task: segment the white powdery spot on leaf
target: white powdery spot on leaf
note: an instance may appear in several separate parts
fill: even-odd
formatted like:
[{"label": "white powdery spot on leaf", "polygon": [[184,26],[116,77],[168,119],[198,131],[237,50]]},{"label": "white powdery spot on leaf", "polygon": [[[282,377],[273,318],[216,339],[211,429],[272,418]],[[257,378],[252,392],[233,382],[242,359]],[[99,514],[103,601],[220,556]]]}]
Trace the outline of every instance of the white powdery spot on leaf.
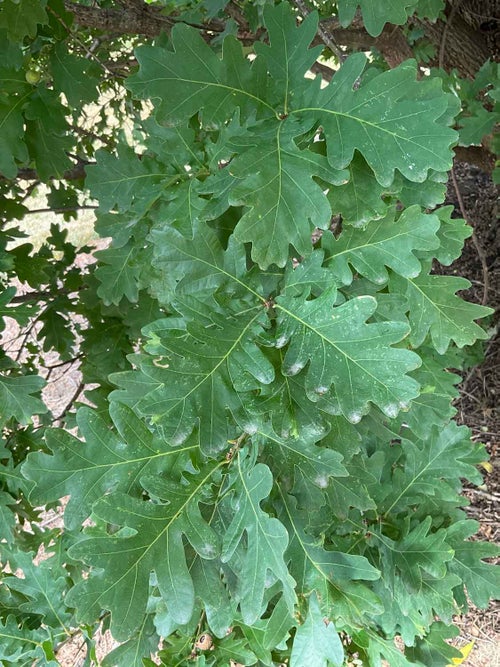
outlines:
[{"label": "white powdery spot on leaf", "polygon": [[383,408],[384,413],[389,417],[394,419],[397,415],[399,411],[399,406],[395,404],[389,404]]},{"label": "white powdery spot on leaf", "polygon": [[323,474],[324,475],[319,475],[315,478],[314,483],[319,487],[323,489],[328,487],[329,481],[329,479],[327,475]]},{"label": "white powdery spot on leaf", "polygon": [[279,337],[278,338],[275,343],[275,347],[279,349],[280,348],[284,347],[287,343],[288,342],[288,338],[285,336],[283,335]]},{"label": "white powdery spot on leaf", "polygon": [[303,364],[296,362],[290,366],[285,370],[286,374],[292,376],[297,374],[304,368]]}]

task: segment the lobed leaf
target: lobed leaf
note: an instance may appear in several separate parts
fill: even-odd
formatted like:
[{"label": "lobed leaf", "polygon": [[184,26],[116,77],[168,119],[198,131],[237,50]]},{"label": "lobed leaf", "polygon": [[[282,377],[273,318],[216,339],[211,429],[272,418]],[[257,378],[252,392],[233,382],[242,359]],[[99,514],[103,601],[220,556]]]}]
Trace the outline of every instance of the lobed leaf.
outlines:
[{"label": "lobed leaf", "polygon": [[90,577],[78,583],[68,594],[68,603],[78,608],[80,619],[93,619],[102,607],[111,611],[111,629],[116,639],[126,641],[143,625],[149,594],[151,572],[155,571],[158,588],[174,619],[181,624],[187,623],[193,614],[195,593],[185,554],[182,536],[185,535],[200,556],[209,559],[217,555],[219,548],[217,535],[203,519],[198,507],[201,492],[222,464],[215,463],[200,472],[186,483],[174,483],[155,476],[142,478],[142,483],[152,494],[166,500],[163,504],[138,499],[121,492],[115,492],[102,498],[93,506],[93,514],[101,520],[127,529],[114,535],[105,533],[86,537],[72,546],[69,552],[71,557],[82,560],[93,567]]},{"label": "lobed leaf", "polygon": [[80,408],[77,414],[77,424],[84,439],[84,443],[62,429],[47,429],[46,434],[47,444],[52,451],[52,455],[36,452],[29,454],[22,468],[23,475],[36,483],[29,498],[35,503],[48,503],[68,495],[70,498],[65,508],[65,524],[70,530],[75,529],[91,514],[93,504],[111,490],[125,492],[139,497],[143,491],[138,478],[147,473],[165,471],[181,454],[197,449],[196,445],[189,445],[181,449],[173,448],[152,433],[143,422],[125,405],[112,403],[109,410],[118,434],[109,428],[109,423],[94,410],[84,407]]},{"label": "lobed leaf", "polygon": [[410,351],[390,347],[406,335],[407,327],[401,323],[365,323],[377,308],[375,299],[368,296],[354,298],[340,306],[334,306],[331,291],[312,301],[282,297],[276,298],[279,320],[277,332],[277,346],[282,347],[289,342],[283,362],[283,372],[287,375],[296,375],[308,364],[306,375],[306,390],[311,400],[326,393],[333,384],[338,409],[353,423],[360,421],[361,417],[368,412],[370,402],[380,407],[388,416],[395,417],[400,409],[407,406],[410,400],[418,395],[417,383],[405,374],[419,365],[419,359]]}]

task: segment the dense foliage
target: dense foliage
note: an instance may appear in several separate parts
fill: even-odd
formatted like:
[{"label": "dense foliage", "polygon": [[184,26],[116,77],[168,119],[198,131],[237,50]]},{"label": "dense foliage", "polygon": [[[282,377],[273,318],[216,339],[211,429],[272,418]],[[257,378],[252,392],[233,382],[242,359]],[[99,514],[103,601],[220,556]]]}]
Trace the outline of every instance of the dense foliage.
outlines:
[{"label": "dense foliage", "polygon": [[[454,422],[453,399],[468,346],[487,338],[488,307],[465,302],[457,293],[469,285],[465,279],[433,273],[436,264],[450,266],[473,231],[442,202],[455,146],[493,145],[489,136],[498,118],[498,66],[487,61],[472,79],[426,65],[436,52],[410,21],[444,19],[442,0],[341,0],[316,4],[296,3],[202,1],[146,4],[139,0],[74,4],[60,0],[6,0],[0,4],[0,177],[2,223],[0,238],[0,324],[8,327],[0,354],[1,489],[0,494],[0,661],[2,665],[57,665],[65,644],[86,644],[87,665],[95,659],[95,634],[101,625],[121,644],[102,661],[103,667],[151,665],[154,653],[163,665],[282,665],[317,667],[342,664],[443,667],[460,654],[445,641],[457,634],[451,618],[472,603],[483,608],[500,589],[498,571],[484,560],[496,553],[494,546],[472,539],[478,527],[464,512],[463,480],[480,485],[485,448]],[[87,247],[76,249],[56,224],[39,250],[19,231],[37,191],[49,208],[77,225],[79,209],[96,206],[96,234],[108,239],[89,264]],[[356,52],[335,41],[332,21],[342,28],[363,23],[366,34],[377,39],[386,25],[401,26],[417,57],[390,68],[380,51]],[[56,412],[49,412],[43,391],[56,369],[77,371],[82,381]],[[64,506],[64,528],[48,521],[46,512]]]}]

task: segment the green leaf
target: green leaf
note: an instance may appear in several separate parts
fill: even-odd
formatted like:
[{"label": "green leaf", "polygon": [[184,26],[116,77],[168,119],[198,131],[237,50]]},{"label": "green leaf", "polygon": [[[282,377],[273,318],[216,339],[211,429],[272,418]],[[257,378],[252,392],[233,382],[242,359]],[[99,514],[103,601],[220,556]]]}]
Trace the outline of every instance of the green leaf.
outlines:
[{"label": "green leaf", "polygon": [[66,119],[67,110],[61,103],[57,92],[44,87],[38,87],[35,93],[31,96],[25,112],[26,121],[26,141],[30,154],[34,158],[37,171],[42,180],[48,181],[52,177],[61,178],[65,170],[70,168],[73,164],[66,154],[73,148],[73,140],[69,135],[69,126]]},{"label": "green leaf", "polygon": [[454,550],[454,556],[449,565],[450,571],[458,575],[466,588],[468,595],[474,604],[481,608],[486,608],[490,599],[500,597],[500,569],[492,564],[483,562],[483,559],[498,556],[499,550],[497,545],[490,543],[475,541],[468,541],[468,538],[476,533],[478,528],[478,522],[470,520],[463,520],[456,523],[448,528],[447,540]]},{"label": "green leaf", "polygon": [[416,9],[418,16],[422,17],[422,18],[426,17],[433,21],[438,18],[440,13],[444,8],[445,3],[444,0],[418,0],[417,8]]},{"label": "green leaf", "polygon": [[110,490],[118,490],[141,497],[142,489],[138,480],[143,475],[167,470],[182,454],[197,449],[195,445],[174,449],[153,434],[139,418],[125,405],[111,403],[110,413],[118,433],[109,429],[109,423],[93,410],[83,407],[77,412],[77,424],[84,438],[83,442],[61,429],[47,429],[46,440],[54,455],[37,452],[30,454],[22,468],[23,475],[36,483],[30,495],[31,502],[47,504],[69,494],[70,498],[65,508],[65,523],[68,529],[75,530],[90,514],[94,503]]},{"label": "green leaf", "polygon": [[307,664],[317,667],[327,667],[333,665],[340,667],[344,660],[344,653],[341,641],[332,622],[324,619],[319,607],[316,595],[312,594],[309,600],[308,614],[303,624],[298,626],[293,643],[290,661],[291,667],[301,667]]},{"label": "green leaf", "polygon": [[[326,490],[329,501],[330,510],[334,515],[342,520],[348,515],[350,508],[356,508],[362,512],[376,508],[376,504],[370,494],[366,484],[365,480],[361,479],[359,474],[360,466],[360,457],[354,457],[351,463],[347,467],[350,476],[346,478],[336,478],[332,484]],[[356,479],[356,484],[351,483],[353,479]]]},{"label": "green leaf", "polygon": [[[308,398],[305,388],[305,374],[290,376],[280,373],[276,373],[274,381],[261,387],[258,396],[249,398],[247,405],[250,413],[258,415],[260,419],[265,418],[271,422],[274,430],[282,438],[313,436],[319,437],[328,431],[330,418],[326,416],[327,411],[321,402],[314,403]],[[275,366],[281,366],[283,362],[283,351],[278,350],[278,355],[275,361]]]},{"label": "green leaf", "polygon": [[111,398],[129,404],[158,425],[166,439],[176,445],[183,443],[197,424],[199,430],[201,446],[206,453],[213,454],[227,447],[227,440],[234,436],[234,424],[239,423],[250,431],[255,431],[254,418],[247,416],[242,397],[236,392],[254,389],[259,383],[268,384],[274,379],[274,368],[254,341],[259,334],[260,324],[264,314],[262,308],[253,307],[233,318],[213,316],[211,326],[204,327],[194,322],[186,325],[175,318],[159,320],[143,330],[150,340],[146,347],[147,355],[139,355],[134,360],[141,370],[111,375],[111,381],[124,389],[112,393]]},{"label": "green leaf", "polygon": [[418,0],[389,0],[382,5],[376,0],[338,0],[338,7],[339,19],[342,25],[346,26],[350,24],[354,17],[358,6],[360,6],[364,24],[369,34],[376,37],[381,33],[385,24],[390,23],[398,25],[404,24],[412,13]]},{"label": "green leaf", "polygon": [[368,412],[370,401],[378,406],[389,416],[393,417],[419,393],[414,380],[406,376],[406,372],[418,366],[419,360],[411,351],[390,347],[406,335],[407,329],[404,324],[395,322],[366,324],[366,320],[373,314],[376,308],[376,300],[368,296],[354,298],[342,305],[335,307],[330,291],[311,301],[278,297],[279,323],[277,334],[277,348],[289,344],[284,358],[283,373],[293,376],[299,372],[308,364],[306,375],[306,390],[311,400],[325,393],[333,384],[338,408],[352,424],[360,421],[361,417]]},{"label": "green leaf", "polygon": [[168,499],[165,505],[133,498],[125,493],[115,492],[104,497],[93,506],[94,517],[127,529],[111,536],[105,532],[85,538],[71,547],[69,553],[72,558],[83,560],[94,567],[89,578],[78,583],[70,592],[67,599],[68,603],[77,607],[81,619],[90,623],[103,608],[111,610],[111,631],[117,640],[126,641],[143,625],[149,593],[151,572],[155,571],[158,588],[174,619],[181,624],[189,622],[194,608],[194,588],[186,561],[182,535],[186,537],[200,556],[211,559],[218,553],[218,538],[209,525],[204,522],[198,507],[201,491],[220,467],[220,463],[206,468],[185,483],[176,483],[156,476],[143,478],[142,483],[150,493]]},{"label": "green leaf", "polygon": [[386,192],[385,188],[378,183],[372,170],[360,154],[356,151],[351,162],[346,169],[348,173],[348,182],[329,189],[328,198],[333,212],[341,214],[343,223],[358,226],[362,226],[385,215],[388,206],[381,196]]},{"label": "green leaf", "polygon": [[275,6],[266,5],[264,11],[264,20],[269,36],[269,45],[262,42],[256,42],[254,48],[256,55],[264,59],[268,70],[274,81],[274,90],[283,101],[283,112],[288,114],[289,98],[295,94],[298,87],[304,83],[304,76],[319,56],[323,48],[321,44],[311,49],[308,48],[316,34],[318,18],[315,12],[310,13],[297,27],[295,14],[288,3],[283,2]]},{"label": "green leaf", "polygon": [[[401,446],[404,456],[404,462],[397,466],[392,477],[392,488],[384,503],[384,513],[399,512],[407,513],[409,506],[425,502],[426,497],[461,491],[461,479],[468,479],[477,485],[483,481],[476,467],[485,457],[483,446],[472,443],[470,439],[470,431],[465,427],[458,427],[453,421],[442,430],[435,429],[423,440],[413,442],[404,438]],[[450,459],[453,459],[453,470],[450,469]]]},{"label": "green leaf", "polygon": [[291,628],[295,625],[295,620],[290,614],[283,596],[281,596],[275,606],[270,617],[264,619],[260,619],[250,626],[242,624],[241,629],[258,659],[266,665],[272,664],[272,656],[271,651],[278,649],[286,649],[286,640],[290,633]]},{"label": "green leaf", "polygon": [[328,229],[331,218],[331,208],[321,186],[312,179],[319,176],[330,184],[344,181],[344,174],[331,168],[326,158],[309,150],[298,150],[292,138],[300,133],[300,125],[292,118],[278,125],[271,123],[267,132],[261,125],[259,133],[232,140],[231,146],[236,145],[240,154],[229,166],[231,175],[239,181],[232,190],[230,200],[233,205],[244,205],[250,208],[240,219],[234,233],[237,240],[252,243],[252,258],[263,270],[273,263],[283,267],[289,258],[289,243],[293,246],[299,255],[308,255],[311,251],[311,234],[314,228]]},{"label": "green leaf", "polygon": [[165,181],[172,177],[165,173],[165,167],[152,158],[144,157],[140,158],[132,148],[120,144],[116,157],[104,149],[97,151],[96,156],[97,164],[89,166],[87,170],[86,186],[90,189],[92,196],[99,200],[101,210],[112,210],[115,206],[120,210],[126,211],[130,209],[133,203],[137,214],[143,213],[165,188]]},{"label": "green leaf", "polygon": [[266,465],[260,463],[252,467],[239,456],[237,460],[237,474],[236,478],[238,485],[231,500],[231,507],[233,511],[233,517],[224,535],[222,550],[222,561],[230,564],[237,548],[246,532],[247,544],[240,568],[239,579],[240,608],[244,622],[250,624],[259,618],[264,610],[263,600],[265,590],[268,586],[267,577],[268,569],[280,583],[289,612],[293,613],[296,598],[294,589],[295,583],[288,570],[284,556],[288,541],[287,531],[279,520],[271,517],[261,508],[260,503],[268,497],[273,485],[272,473]]},{"label": "green leaf", "polygon": [[13,572],[22,572],[23,576],[12,576],[4,579],[4,584],[10,589],[22,594],[27,600],[21,604],[19,608],[22,612],[43,617],[43,623],[57,629],[62,628],[69,632],[68,626],[71,622],[72,616],[63,600],[67,590],[66,571],[62,568],[58,568],[54,558],[43,560],[38,566],[33,563],[33,554],[19,551],[8,551],[2,554],[3,561],[8,561]]},{"label": "green leaf", "polygon": [[384,562],[385,581],[387,587],[397,586],[400,578],[409,595],[414,590],[418,591],[422,588],[423,571],[437,579],[443,578],[447,571],[447,562],[452,560],[454,556],[454,550],[447,541],[448,537],[447,532],[444,528],[431,533],[432,516],[428,516],[411,530],[409,519],[405,523],[402,539],[394,540],[380,534],[379,528],[374,530],[380,543],[381,555]]},{"label": "green leaf", "polygon": [[37,26],[47,24],[48,20],[45,8],[47,0],[19,0],[16,2],[13,0],[4,0],[0,9],[0,28],[5,28],[11,42],[22,42],[25,36],[33,38],[37,35]]},{"label": "green leaf", "polygon": [[0,115],[0,171],[6,178],[14,178],[18,171],[18,162],[22,164],[28,160],[28,153],[24,138],[25,130],[22,109],[31,95],[32,91],[20,73],[12,69],[0,68]]},{"label": "green leaf", "polygon": [[438,234],[440,241],[440,247],[431,254],[443,265],[448,266],[459,257],[462,251],[465,239],[469,238],[473,232],[472,228],[462,218],[451,218],[454,209],[451,205],[437,209],[436,213],[440,220],[441,226]]},{"label": "green leaf", "polygon": [[471,283],[463,278],[451,276],[431,275],[424,273],[416,278],[404,278],[394,275],[390,279],[390,287],[392,291],[405,294],[408,302],[408,315],[411,328],[410,341],[414,347],[421,346],[429,332],[434,347],[439,354],[444,354],[452,340],[459,347],[472,344],[477,340],[485,340],[489,335],[474,320],[487,316],[493,312],[490,308],[467,302],[456,296],[455,292],[469,288]]},{"label": "green leaf", "polygon": [[120,247],[112,247],[96,252],[95,255],[101,263],[94,274],[101,283],[97,292],[106,305],[114,304],[118,306],[124,295],[131,303],[136,303],[139,295],[138,280],[141,267],[138,261],[139,250],[136,243],[130,242]]},{"label": "green leaf", "polygon": [[6,620],[0,619],[0,659],[9,661],[15,664],[32,664],[37,648],[41,645],[43,640],[47,639],[47,635],[45,631],[40,629],[32,630],[19,626],[17,618],[13,615],[8,615]]},{"label": "green leaf", "polygon": [[362,75],[366,60],[364,54],[355,54],[346,60],[326,88],[319,90],[314,98],[304,101],[304,107],[295,113],[314,114],[322,126],[326,139],[328,159],[334,168],[342,169],[352,161],[355,149],[359,151],[375,174],[379,183],[386,187],[393,183],[395,167],[410,181],[421,182],[425,180],[428,170],[447,171],[451,166],[452,153],[449,146],[456,140],[456,133],[442,124],[442,117],[448,106],[447,96],[442,92],[437,81],[416,82],[415,62],[408,61],[396,68],[372,77],[358,86],[354,85]]},{"label": "green leaf", "polygon": [[14,541],[14,536],[13,532],[16,525],[16,518],[13,509],[10,508],[14,506],[16,501],[14,497],[4,491],[0,491],[0,533],[7,544],[11,546]]},{"label": "green leaf", "polygon": [[156,632],[150,616],[146,616],[138,632],[133,636],[107,654],[101,664],[104,667],[120,667],[125,664],[128,667],[144,667],[143,657],[157,652],[158,648],[159,638]]},{"label": "green leaf", "polygon": [[421,639],[417,638],[415,646],[411,646],[406,649],[406,653],[410,660],[421,663],[427,667],[447,667],[451,664],[456,664],[457,659],[463,658],[462,652],[455,647],[450,645],[449,640],[455,638],[459,634],[459,630],[454,626],[448,626],[443,623],[437,622],[432,624],[431,628],[428,634]]},{"label": "green leaf", "polygon": [[419,206],[413,206],[404,210],[397,220],[395,220],[395,210],[391,208],[382,219],[372,221],[367,229],[359,230],[351,227],[344,229],[337,240],[330,231],[322,236],[321,244],[325,251],[325,263],[342,284],[349,285],[353,279],[353,272],[350,267],[376,284],[384,284],[388,279],[387,266],[398,274],[408,277],[416,277],[420,273],[421,265],[415,253],[416,250],[432,250],[440,244],[436,233],[440,226],[437,216],[421,213]]},{"label": "green leaf", "polygon": [[26,304],[17,304],[12,302],[17,292],[17,287],[12,286],[0,292],[0,331],[4,329],[5,325],[4,317],[9,317],[15,319],[21,326],[26,325],[32,312],[30,305]]},{"label": "green leaf", "polygon": [[72,107],[77,109],[81,107],[82,103],[88,103],[94,101],[98,94],[97,87],[99,80],[94,71],[95,67],[91,59],[80,57],[68,52],[67,47],[61,42],[54,47],[51,57],[51,65],[54,82],[56,89],[63,91],[69,103]]},{"label": "green leaf", "polygon": [[393,639],[387,639],[380,636],[374,631],[370,630],[363,630],[355,634],[355,644],[362,648],[367,657],[368,664],[377,667],[382,667],[383,663],[381,659],[385,659],[391,667],[427,667],[420,663],[416,663],[407,659],[407,658],[395,644]]},{"label": "green leaf", "polygon": [[500,113],[496,113],[483,107],[479,103],[473,110],[473,115],[462,115],[458,121],[460,127],[459,132],[459,144],[462,146],[480,145],[484,137],[492,132],[495,125],[500,119]]},{"label": "green leaf", "polygon": [[203,109],[203,121],[205,125],[227,120],[236,106],[243,110],[261,108],[274,113],[272,107],[259,97],[265,90],[265,80],[260,72],[258,62],[252,65],[245,59],[241,46],[237,40],[229,36],[225,39],[222,59],[218,58],[196,30],[178,22],[173,28],[171,38],[174,51],[154,46],[142,46],[136,49],[136,56],[140,66],[139,71],[127,79],[126,86],[136,97],[158,99],[157,121],[166,124],[185,123],[186,119]]},{"label": "green leaf", "polygon": [[[221,577],[222,564],[219,558],[211,560],[196,558],[191,567],[190,571],[193,581],[197,597],[199,597],[203,605],[207,620],[211,630],[219,637],[226,636],[233,624],[236,612],[237,603],[231,596]],[[157,626],[160,634],[162,629]]]},{"label": "green leaf", "polygon": [[445,356],[440,358],[431,347],[420,348],[422,365],[413,372],[413,376],[419,383],[421,387],[420,395],[412,401],[409,411],[399,417],[417,437],[425,439],[429,436],[434,426],[443,427],[456,412],[451,402],[460,394],[455,386],[461,381],[461,377],[445,369],[454,365]]},{"label": "green leaf", "polygon": [[0,377],[0,424],[4,424],[10,417],[13,417],[22,424],[28,424],[33,414],[42,414],[47,412],[47,407],[40,399],[33,396],[33,394],[38,394],[45,385],[45,380],[39,376],[35,375],[17,376],[10,376],[4,375]]}]

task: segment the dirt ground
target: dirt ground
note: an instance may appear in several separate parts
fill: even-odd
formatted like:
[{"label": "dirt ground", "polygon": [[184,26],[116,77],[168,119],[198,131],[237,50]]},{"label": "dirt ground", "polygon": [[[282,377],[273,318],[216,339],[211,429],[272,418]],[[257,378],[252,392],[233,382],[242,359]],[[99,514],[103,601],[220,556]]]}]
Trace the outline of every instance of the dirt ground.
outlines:
[{"label": "dirt ground", "polygon": [[[455,205],[457,217],[466,217],[474,229],[474,236],[468,240],[461,258],[442,271],[466,277],[473,285],[461,295],[468,300],[486,304],[495,309],[490,326],[492,336],[485,346],[484,362],[462,374],[464,378],[460,386],[460,397],[457,401],[458,420],[471,428],[474,438],[485,444],[490,455],[491,471],[485,473],[483,488],[465,490],[471,504],[467,511],[470,517],[480,521],[480,539],[500,544],[500,536],[500,359],[500,224],[498,218],[498,190],[487,175],[475,167],[459,163],[454,168],[455,184],[451,178],[446,202]],[[455,620],[461,631],[459,646],[474,640],[475,646],[468,660],[463,664],[469,667],[500,667],[500,602],[493,602],[488,610],[473,610],[465,617]]]}]

